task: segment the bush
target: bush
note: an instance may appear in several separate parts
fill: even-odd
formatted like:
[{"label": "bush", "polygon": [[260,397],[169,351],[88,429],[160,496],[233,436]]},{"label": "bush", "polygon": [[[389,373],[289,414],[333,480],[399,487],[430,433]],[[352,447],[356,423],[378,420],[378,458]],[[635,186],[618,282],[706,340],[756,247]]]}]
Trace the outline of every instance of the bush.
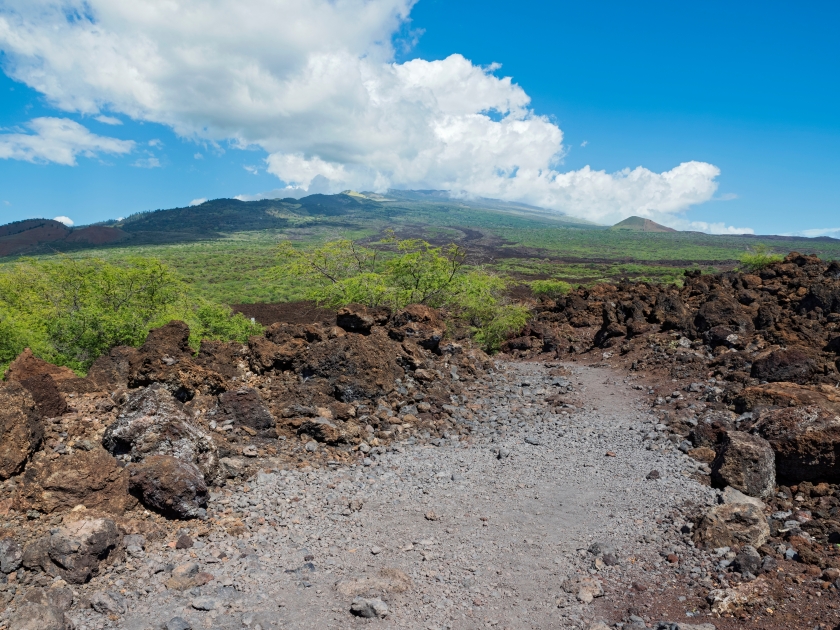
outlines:
[{"label": "bush", "polygon": [[451,315],[468,323],[477,341],[489,351],[496,350],[503,340],[523,327],[529,315],[526,308],[507,304],[504,295],[509,283],[505,279],[478,269],[466,270],[464,266],[465,252],[454,244],[446,247],[437,247],[421,240],[413,239],[398,241],[390,237],[381,243],[391,246],[391,251],[380,251],[363,247],[349,240],[333,241],[311,251],[297,250],[288,241],[279,246],[279,264],[277,274],[285,278],[291,276],[309,284],[307,298],[334,309],[354,302],[373,307],[384,305],[397,309],[416,303],[447,309]]},{"label": "bush", "polygon": [[753,273],[759,271],[773,263],[780,262],[785,258],[781,255],[771,253],[771,251],[765,244],[759,244],[751,251],[746,252],[741,256],[740,261],[742,269]]},{"label": "bush", "polygon": [[63,257],[41,261],[26,259],[0,271],[0,335],[6,339],[0,343],[0,365],[7,365],[24,347],[30,347],[36,356],[84,373],[97,357],[118,345],[138,346],[143,343],[150,329],[164,324],[172,319],[182,319],[190,325],[192,333],[191,342],[196,348],[202,337],[243,340],[261,328],[240,315],[234,315],[228,307],[214,304],[193,297],[186,286],[163,264],[153,259],[134,258],[118,265],[95,258],[76,260]]},{"label": "bush", "polygon": [[564,281],[550,279],[548,280],[536,280],[529,283],[533,294],[537,297],[555,300],[571,292],[572,286]]}]

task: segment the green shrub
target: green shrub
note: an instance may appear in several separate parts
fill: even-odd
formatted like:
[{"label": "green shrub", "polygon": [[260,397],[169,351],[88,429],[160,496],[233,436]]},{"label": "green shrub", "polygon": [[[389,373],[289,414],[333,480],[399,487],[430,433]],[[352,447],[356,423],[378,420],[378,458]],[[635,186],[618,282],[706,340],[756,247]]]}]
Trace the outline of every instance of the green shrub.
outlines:
[{"label": "green shrub", "polygon": [[332,241],[312,250],[295,249],[288,241],[279,246],[279,265],[275,273],[286,281],[293,278],[308,284],[307,298],[332,308],[358,303],[373,307],[383,305],[396,309],[415,303],[446,309],[450,315],[468,323],[477,341],[489,351],[496,350],[504,339],[520,330],[528,320],[527,308],[507,304],[505,298],[508,282],[499,276],[477,269],[467,270],[464,266],[465,252],[454,244],[446,247],[438,247],[417,239],[397,241],[391,237],[382,243],[392,246],[390,250],[380,251],[363,247],[349,240]]},{"label": "green shrub", "polygon": [[30,347],[36,356],[84,373],[97,357],[117,345],[137,346],[143,343],[150,329],[174,319],[185,320],[191,327],[191,344],[196,348],[202,337],[243,340],[261,328],[240,315],[234,315],[228,307],[214,304],[194,297],[189,290],[165,265],[154,259],[132,258],[121,264],[112,264],[96,258],[73,259],[62,257],[40,261],[25,259],[0,271],[0,335],[7,339],[0,343],[0,364],[5,365],[25,347]]},{"label": "green shrub", "polygon": [[746,252],[741,256],[740,261],[742,269],[753,273],[759,271],[773,263],[780,262],[785,258],[781,255],[772,253],[770,249],[765,244],[758,244],[750,251]]},{"label": "green shrub", "polygon": [[555,300],[565,295],[571,291],[572,287],[569,283],[558,280],[549,279],[547,280],[536,280],[529,283],[533,293],[537,297]]}]

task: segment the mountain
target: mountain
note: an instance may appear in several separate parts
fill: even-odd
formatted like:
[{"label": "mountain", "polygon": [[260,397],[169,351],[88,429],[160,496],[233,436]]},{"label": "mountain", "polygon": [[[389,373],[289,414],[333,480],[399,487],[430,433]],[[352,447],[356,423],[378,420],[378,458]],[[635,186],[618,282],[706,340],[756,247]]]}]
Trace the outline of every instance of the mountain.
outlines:
[{"label": "mountain", "polygon": [[443,227],[452,226],[513,226],[540,229],[547,227],[569,227],[587,229],[604,229],[590,222],[532,206],[489,199],[464,199],[453,197],[446,191],[390,191],[385,195],[367,192],[346,191],[335,195],[314,194],[299,199],[291,198],[245,201],[234,199],[216,199],[195,206],[140,212],[118,220],[104,221],[87,227],[69,228],[54,220],[34,219],[0,226],[0,257],[87,248],[109,244],[138,245],[182,243],[224,238],[236,233],[281,232],[298,229],[325,229],[333,232],[368,231],[391,227],[416,231],[419,226]]},{"label": "mountain", "polygon": [[77,228],[70,228],[55,220],[43,219],[29,219],[0,226],[0,257],[15,255],[46,249],[100,245],[118,242],[129,236],[117,227],[91,226]]},{"label": "mountain", "polygon": [[677,232],[677,230],[661,225],[651,220],[636,216],[632,216],[612,226],[609,230],[622,231],[646,232],[667,233]]}]

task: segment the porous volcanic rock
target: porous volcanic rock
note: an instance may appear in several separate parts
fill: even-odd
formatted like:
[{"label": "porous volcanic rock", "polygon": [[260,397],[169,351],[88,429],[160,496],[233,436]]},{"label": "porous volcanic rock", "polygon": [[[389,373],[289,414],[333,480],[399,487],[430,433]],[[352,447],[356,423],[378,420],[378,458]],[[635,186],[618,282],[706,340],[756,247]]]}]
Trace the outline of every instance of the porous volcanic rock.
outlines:
[{"label": "porous volcanic rock", "polygon": [[68,406],[65,398],[63,394],[59,389],[55,380],[50,374],[45,373],[24,379],[21,383],[30,393],[35,401],[37,410],[44,419],[57,417],[62,415],[68,411]]},{"label": "porous volcanic rock", "polygon": [[733,503],[716,506],[703,515],[694,531],[694,542],[699,546],[707,549],[751,545],[757,548],[766,542],[770,535],[770,529],[762,509],[753,504],[747,503]]},{"label": "porous volcanic rock", "polygon": [[64,611],[55,606],[26,602],[16,610],[9,623],[9,630],[70,630],[74,627],[66,616]]},{"label": "porous volcanic rock", "polygon": [[22,471],[30,457],[41,444],[44,433],[43,424],[31,394],[21,385],[15,382],[0,383],[0,480],[6,479]]},{"label": "porous volcanic rock", "polygon": [[107,390],[114,390],[120,387],[126,387],[131,376],[133,364],[139,363],[139,352],[136,348],[125,346],[118,346],[110,350],[108,354],[101,356],[95,360],[88,372],[87,379],[93,383]]},{"label": "porous volcanic rock", "polygon": [[779,478],[794,482],[824,480],[836,483],[840,480],[840,415],[819,406],[805,406],[781,409],[768,412],[761,416],[752,430],[768,441],[776,456],[776,468]]},{"label": "porous volcanic rock", "polygon": [[138,462],[151,455],[171,455],[185,462],[194,463],[208,480],[213,478],[217,472],[218,460],[215,446],[210,436],[192,422],[181,403],[161,384],[156,383],[132,393],[126,403],[121,407],[118,419],[106,429],[102,442],[104,447],[115,456],[128,455],[131,461]]},{"label": "porous volcanic rock", "polygon": [[369,334],[372,328],[377,325],[382,326],[387,322],[390,316],[390,309],[385,307],[371,308],[358,304],[351,304],[338,310],[336,320],[337,326],[348,332],[352,332],[364,334]]},{"label": "porous volcanic rock", "polygon": [[415,304],[408,306],[395,314],[388,325],[388,332],[390,337],[401,342],[408,339],[429,350],[437,350],[446,331],[446,327],[438,312],[424,305]]},{"label": "porous volcanic rock", "polygon": [[312,345],[295,361],[295,371],[306,379],[315,377],[325,379],[333,389],[336,398],[343,402],[364,399],[374,399],[386,395],[394,389],[395,380],[403,376],[404,372],[397,362],[399,354],[398,344],[388,338],[384,331],[378,327],[373,329],[370,335],[351,334]]},{"label": "porous volcanic rock", "polygon": [[44,514],[64,510],[69,510],[79,505],[112,513],[120,514],[136,505],[136,501],[128,492],[128,472],[117,465],[116,459],[99,446],[89,451],[75,450],[70,454],[54,459],[37,456],[22,475],[15,501],[20,510],[36,509]]},{"label": "porous volcanic rock", "polygon": [[750,496],[762,498],[768,498],[773,494],[775,486],[775,460],[774,453],[769,443],[761,437],[738,431],[730,431],[726,436],[712,465],[712,481],[719,487],[730,486]]},{"label": "porous volcanic rock", "polygon": [[182,519],[192,519],[203,515],[203,508],[207,506],[208,490],[200,470],[190,462],[166,455],[153,455],[144,459],[141,463],[130,465],[130,491],[141,500],[144,505],[167,516]]},{"label": "porous volcanic rock", "polygon": [[807,384],[817,372],[817,365],[814,357],[810,351],[800,347],[794,347],[783,350],[776,350],[756,360],[752,366],[751,376],[762,381],[773,382],[790,382],[800,384]]},{"label": "porous volcanic rock", "polygon": [[77,379],[78,377],[73,371],[66,367],[56,366],[34,356],[30,349],[26,348],[9,366],[5,375],[5,380],[20,382],[44,374],[48,374],[56,381]]},{"label": "porous volcanic rock", "polygon": [[122,537],[116,524],[111,519],[94,519],[77,521],[53,530],[50,535],[38,539],[24,549],[23,566],[31,570],[40,569],[53,576],[60,577],[70,584],[83,584],[99,573],[100,564],[112,554],[119,544]]},{"label": "porous volcanic rock", "polygon": [[275,420],[263,402],[258,391],[250,387],[243,387],[238,389],[225,392],[219,396],[218,410],[214,416],[217,423],[221,423],[231,419],[235,426],[246,426],[264,435],[272,433],[276,436],[275,425]]}]

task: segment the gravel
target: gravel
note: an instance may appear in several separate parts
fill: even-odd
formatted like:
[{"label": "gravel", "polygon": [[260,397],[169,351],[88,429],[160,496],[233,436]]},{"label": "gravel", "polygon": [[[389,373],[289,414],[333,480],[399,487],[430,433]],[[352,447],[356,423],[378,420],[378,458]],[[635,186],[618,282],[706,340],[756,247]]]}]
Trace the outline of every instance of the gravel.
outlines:
[{"label": "gravel", "polygon": [[[134,630],[169,628],[350,628],[374,622],[384,628],[582,628],[594,622],[592,598],[619,596],[642,571],[669,570],[669,555],[677,555],[699,583],[714,569],[710,560],[692,548],[685,528],[685,504],[709,505],[716,493],[696,480],[697,466],[658,430],[635,383],[605,369],[575,366],[562,371],[542,363],[501,363],[488,380],[465,384],[465,395],[452,402],[450,414],[469,431],[467,437],[372,448],[359,465],[265,471],[250,479],[213,490],[206,523],[188,522],[180,533],[195,544],[135,541],[126,560],[79,590],[79,595],[122,592],[126,612],[118,616],[75,607],[69,614],[78,630],[112,627]],[[194,562],[193,575],[213,574],[210,582],[183,591],[165,587],[174,569]],[[545,399],[559,392],[578,399],[575,406],[551,406]]]}]

